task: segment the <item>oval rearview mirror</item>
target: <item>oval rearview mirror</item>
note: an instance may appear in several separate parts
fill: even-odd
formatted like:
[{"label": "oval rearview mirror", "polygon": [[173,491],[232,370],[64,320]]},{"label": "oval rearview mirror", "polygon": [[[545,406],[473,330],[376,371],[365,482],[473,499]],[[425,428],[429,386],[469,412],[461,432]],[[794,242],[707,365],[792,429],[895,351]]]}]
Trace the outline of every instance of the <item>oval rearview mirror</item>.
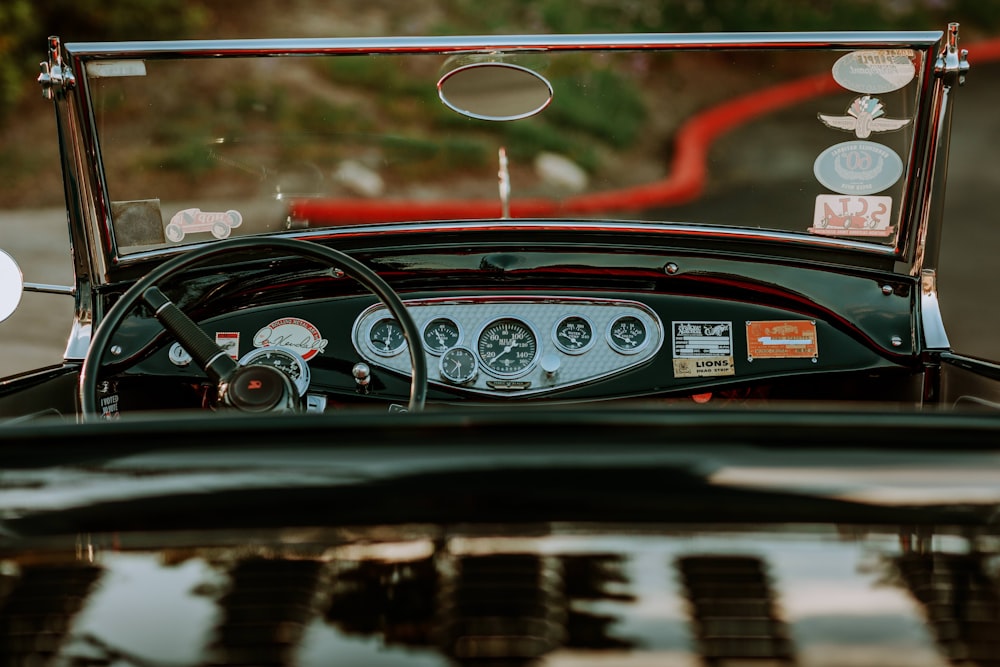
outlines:
[{"label": "oval rearview mirror", "polygon": [[17,262],[8,254],[0,249],[0,322],[5,320],[17,309],[23,290],[23,278]]},{"label": "oval rearview mirror", "polygon": [[474,119],[496,121],[509,121],[533,116],[547,107],[552,100],[553,90],[550,82],[536,72],[520,66],[507,63],[481,62],[458,67],[442,76],[437,85],[440,98],[445,105],[458,113]]}]

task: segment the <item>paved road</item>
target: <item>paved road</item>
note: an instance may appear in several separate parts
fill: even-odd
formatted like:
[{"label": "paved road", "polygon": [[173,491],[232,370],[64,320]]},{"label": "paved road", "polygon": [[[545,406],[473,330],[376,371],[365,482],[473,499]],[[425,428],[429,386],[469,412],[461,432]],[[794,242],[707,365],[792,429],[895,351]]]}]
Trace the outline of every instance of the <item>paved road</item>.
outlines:
[{"label": "paved road", "polygon": [[[61,361],[73,315],[73,298],[68,296],[26,292],[17,311],[11,318],[0,324],[0,377],[13,373]],[[71,285],[73,275],[65,212],[62,208],[61,209],[0,211],[0,247],[13,256],[20,265],[25,282]]]},{"label": "paved road", "polygon": [[[940,284],[942,306],[953,348],[982,357],[1000,359],[1000,302],[996,297],[995,259],[1000,250],[1000,217],[994,197],[1000,192],[1000,167],[997,156],[1000,145],[1000,119],[995,110],[1000,108],[1000,63],[975,67],[966,86],[958,92],[947,203],[947,224],[941,261]],[[73,311],[71,297],[26,292],[19,310],[12,318],[0,324],[0,377],[61,360]],[[0,211],[0,246],[18,259],[27,282],[70,284],[71,271],[69,250],[63,210]]]}]

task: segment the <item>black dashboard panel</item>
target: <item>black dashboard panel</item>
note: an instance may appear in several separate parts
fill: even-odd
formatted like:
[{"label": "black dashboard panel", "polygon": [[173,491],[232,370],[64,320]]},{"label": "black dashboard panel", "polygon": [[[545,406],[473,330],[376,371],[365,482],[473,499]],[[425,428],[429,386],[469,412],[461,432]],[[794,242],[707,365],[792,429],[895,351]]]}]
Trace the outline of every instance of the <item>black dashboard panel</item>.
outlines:
[{"label": "black dashboard panel", "polygon": [[[911,372],[860,339],[856,333],[793,311],[758,304],[712,298],[664,294],[601,293],[598,302],[608,309],[611,322],[632,312],[612,304],[635,304],[662,328],[649,353],[624,370],[589,381],[541,386],[534,380],[518,384],[519,379],[476,387],[452,384],[442,379],[436,362],[431,367],[430,401],[480,400],[514,400],[532,397],[570,401],[688,394],[797,377],[795,393],[818,391],[829,374],[856,373],[875,390],[875,374],[897,371],[906,378]],[[290,344],[307,358],[311,379],[309,391],[322,393],[332,400],[406,400],[409,377],[370,351],[359,352],[357,323],[363,321],[362,314],[376,312],[377,301],[371,296],[348,296],[249,308],[200,322],[204,330],[231,349],[234,356],[242,357],[265,344]],[[445,298],[458,320],[465,305],[495,302],[500,310],[517,318],[518,308],[505,308],[504,304],[526,302],[553,308],[553,321],[579,313],[578,303],[595,303],[594,292],[454,293]],[[162,336],[156,350],[129,372],[132,376],[172,378],[195,384],[205,378],[200,368],[171,361],[170,342]],[[563,358],[561,372],[577,359],[557,348],[551,330],[538,330],[538,355],[553,351]],[[351,370],[358,361],[372,365],[372,380],[367,393],[359,393]],[[612,355],[606,330],[595,328],[593,345]],[[690,339],[704,338],[714,329],[715,344],[691,353]],[[481,322],[497,318],[476,315],[467,320],[473,342]],[[763,357],[759,333],[765,332],[776,342]],[[407,298],[442,300],[440,295],[419,294]],[[120,345],[138,345],[134,330],[130,341],[123,337]],[[406,351],[392,358],[406,366]],[[435,309],[433,317],[418,318],[421,325],[441,315]]]},{"label": "black dashboard panel", "polygon": [[[405,236],[406,243],[358,238],[351,254],[378,272],[407,303],[426,344],[429,379],[428,403],[489,403],[531,400],[565,402],[625,399],[684,399],[711,396],[807,400],[921,400],[919,334],[913,315],[917,289],[912,280],[874,268],[861,269],[799,258],[763,261],[751,254],[693,252],[678,246],[638,245],[610,250],[565,232],[536,241],[461,243],[449,236]],[[256,256],[248,252],[223,265],[191,270],[163,286],[164,291],[236,360],[266,348],[288,346],[306,361],[296,380],[308,374],[308,393],[329,405],[404,403],[409,392],[407,343],[378,302],[350,277],[296,258]],[[147,309],[139,308],[125,319],[112,341],[119,354],[106,356],[104,375],[125,383],[154,382],[157,396],[163,405],[211,404],[211,389],[203,372],[186,360]],[[370,381],[362,390],[352,372],[360,362],[370,367]],[[448,347],[464,347],[441,364]]]}]

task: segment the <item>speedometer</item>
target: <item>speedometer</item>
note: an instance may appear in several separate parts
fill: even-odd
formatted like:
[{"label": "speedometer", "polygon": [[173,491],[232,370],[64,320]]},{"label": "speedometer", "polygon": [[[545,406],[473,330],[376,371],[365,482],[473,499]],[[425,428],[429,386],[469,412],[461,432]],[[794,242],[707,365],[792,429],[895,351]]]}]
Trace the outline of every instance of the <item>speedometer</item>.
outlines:
[{"label": "speedometer", "polygon": [[538,356],[537,337],[532,328],[525,322],[516,318],[507,317],[492,321],[483,328],[477,340],[477,353],[481,363],[486,371],[498,377],[515,377],[524,373],[534,366]]}]

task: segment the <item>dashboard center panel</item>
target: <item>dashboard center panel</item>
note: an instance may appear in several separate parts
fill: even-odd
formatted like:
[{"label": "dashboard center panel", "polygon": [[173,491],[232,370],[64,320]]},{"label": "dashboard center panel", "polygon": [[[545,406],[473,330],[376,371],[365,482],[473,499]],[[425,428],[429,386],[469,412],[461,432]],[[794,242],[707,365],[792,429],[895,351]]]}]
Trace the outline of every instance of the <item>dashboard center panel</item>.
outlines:
[{"label": "dashboard center panel", "polygon": [[[510,394],[523,395],[549,392],[608,378],[647,363],[654,359],[664,340],[664,327],[659,317],[647,305],[629,300],[559,297],[475,297],[412,299],[404,302],[420,329],[431,374],[430,383],[493,396]],[[360,314],[352,326],[352,342],[356,350],[368,364],[404,375],[411,373],[406,341],[399,326],[382,304],[376,304]]]}]

